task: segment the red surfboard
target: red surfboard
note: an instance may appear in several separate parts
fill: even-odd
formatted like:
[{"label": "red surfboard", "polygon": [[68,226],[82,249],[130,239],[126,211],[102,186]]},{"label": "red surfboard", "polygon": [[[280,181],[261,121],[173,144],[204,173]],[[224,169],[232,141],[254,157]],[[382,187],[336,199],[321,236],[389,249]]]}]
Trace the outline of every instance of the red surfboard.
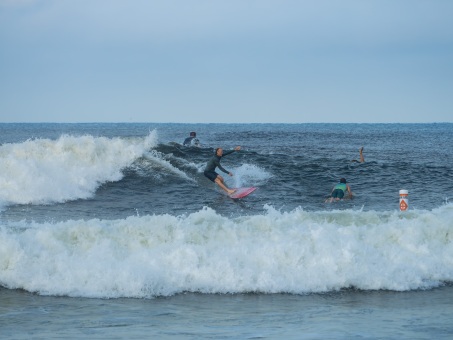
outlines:
[{"label": "red surfboard", "polygon": [[232,198],[235,199],[239,199],[247,196],[258,188],[254,187],[242,187],[240,188],[236,188],[236,191],[232,194],[228,196]]}]

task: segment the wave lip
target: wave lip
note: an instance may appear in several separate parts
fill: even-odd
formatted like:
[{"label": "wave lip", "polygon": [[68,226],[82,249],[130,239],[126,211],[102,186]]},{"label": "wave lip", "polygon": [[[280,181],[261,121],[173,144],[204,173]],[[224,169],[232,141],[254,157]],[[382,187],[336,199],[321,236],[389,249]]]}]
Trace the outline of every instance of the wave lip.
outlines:
[{"label": "wave lip", "polygon": [[339,211],[309,212],[299,209],[284,213],[269,207],[260,215],[226,218],[207,208],[186,216],[159,215],[128,218],[110,221],[94,219],[41,224],[21,222],[0,227],[0,284],[11,289],[19,288],[41,294],[107,298],[167,296],[184,292],[217,293],[285,293],[302,294],[334,291],[346,288],[401,291],[432,288],[453,280],[453,204],[429,211],[412,211],[408,213],[343,210]]},{"label": "wave lip", "polygon": [[119,181],[123,176],[122,171],[125,167],[129,166],[147,150],[157,144],[157,133],[153,130],[147,137],[135,139],[113,138],[86,136],[75,136],[63,135],[56,140],[44,139],[38,139],[28,140],[22,143],[0,145],[0,201],[1,205],[14,204],[47,204],[64,202],[70,200],[90,198],[97,188],[102,184],[109,181]]}]

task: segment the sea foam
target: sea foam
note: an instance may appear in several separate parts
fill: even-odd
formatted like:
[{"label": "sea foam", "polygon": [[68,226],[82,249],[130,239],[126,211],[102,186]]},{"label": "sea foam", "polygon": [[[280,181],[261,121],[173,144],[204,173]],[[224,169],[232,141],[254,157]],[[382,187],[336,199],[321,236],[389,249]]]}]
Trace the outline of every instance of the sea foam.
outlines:
[{"label": "sea foam", "polygon": [[287,293],[300,294],[335,291],[346,288],[401,291],[432,288],[453,281],[453,205],[449,204],[430,211],[418,210],[402,213],[395,211],[382,212],[349,210],[309,212],[299,209],[284,213],[266,205],[263,214],[230,218],[223,216],[208,208],[183,216],[162,215],[134,216],[118,220],[73,220],[51,223],[12,222],[0,226],[0,285],[10,288],[18,288],[41,294],[109,298],[167,296],[183,292],[220,293]]},{"label": "sea foam", "polygon": [[0,205],[15,204],[47,204],[91,197],[97,188],[102,184],[109,181],[118,181],[123,177],[122,170],[144,154],[148,150],[157,144],[157,133],[153,130],[147,137],[134,139],[63,135],[56,140],[44,139],[34,139],[19,143],[0,145]]}]

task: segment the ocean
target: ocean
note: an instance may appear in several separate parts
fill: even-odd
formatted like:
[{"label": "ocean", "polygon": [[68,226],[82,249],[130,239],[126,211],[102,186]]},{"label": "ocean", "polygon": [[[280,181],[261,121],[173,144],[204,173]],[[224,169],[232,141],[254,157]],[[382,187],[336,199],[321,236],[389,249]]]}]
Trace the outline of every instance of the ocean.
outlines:
[{"label": "ocean", "polygon": [[[7,339],[89,338],[130,339],[156,338],[205,339],[453,339],[453,203],[453,123],[420,124],[165,124],[145,123],[25,124],[0,124],[0,337]],[[204,167],[218,146],[227,151],[239,145],[242,149],[222,158],[222,166],[234,173],[231,177],[219,171],[229,188],[256,186],[257,190],[243,199],[234,200],[203,175]],[[339,179],[345,177],[355,197],[331,203],[324,202]],[[195,130],[202,147],[186,147],[181,144]],[[399,193],[401,189],[408,190],[408,211],[400,211]],[[362,146],[365,162],[355,162]]]}]

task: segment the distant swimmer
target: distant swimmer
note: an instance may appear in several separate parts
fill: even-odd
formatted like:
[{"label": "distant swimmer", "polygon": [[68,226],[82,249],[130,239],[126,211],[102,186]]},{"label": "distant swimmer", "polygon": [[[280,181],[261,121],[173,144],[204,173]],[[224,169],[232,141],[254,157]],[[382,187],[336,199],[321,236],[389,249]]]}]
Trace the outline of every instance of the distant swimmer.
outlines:
[{"label": "distant swimmer", "polygon": [[357,160],[355,159],[351,160],[352,162],[363,163],[365,162],[363,154],[363,150],[364,148],[363,146],[359,149],[360,159],[361,160]]},{"label": "distant swimmer", "polygon": [[184,146],[194,146],[199,147],[201,146],[200,143],[199,139],[196,136],[196,132],[190,132],[190,133],[189,137],[186,138],[183,143]]},{"label": "distant swimmer", "polygon": [[220,161],[222,157],[230,154],[241,149],[239,145],[233,150],[224,152],[222,148],[218,148],[215,150],[215,154],[208,162],[206,166],[204,171],[204,175],[213,182],[215,183],[229,194],[235,193],[235,190],[227,188],[224,183],[224,179],[219,174],[215,172],[217,166],[221,171],[222,171],[230,176],[233,176],[233,174],[225,169],[221,166]]},{"label": "distant swimmer", "polygon": [[330,197],[326,199],[325,203],[329,202],[338,201],[344,197],[347,191],[348,195],[348,198],[352,198],[352,192],[350,186],[346,183],[346,179],[345,178],[341,178],[339,183],[333,187]]}]

